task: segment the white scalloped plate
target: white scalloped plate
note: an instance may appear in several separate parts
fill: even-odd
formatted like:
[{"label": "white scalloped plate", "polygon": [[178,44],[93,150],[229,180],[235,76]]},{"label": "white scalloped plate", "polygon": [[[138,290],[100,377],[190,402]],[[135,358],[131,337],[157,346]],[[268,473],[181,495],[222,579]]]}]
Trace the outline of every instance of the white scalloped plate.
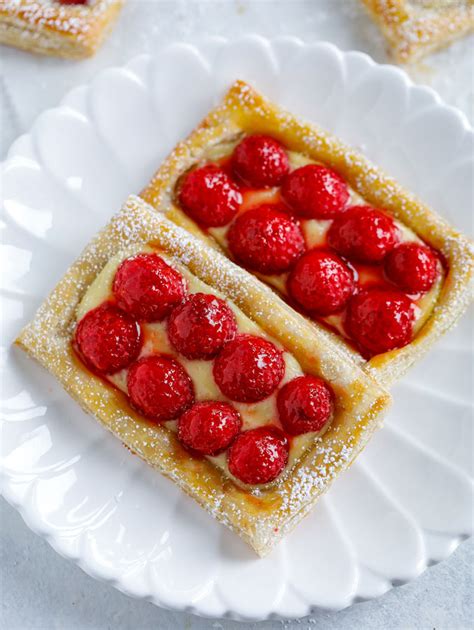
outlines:
[{"label": "white scalloped plate", "polygon": [[3,166],[3,223],[1,311],[3,315],[2,490],[7,500],[18,508],[31,528],[45,537],[59,553],[76,561],[90,575],[108,581],[127,594],[170,608],[186,609],[202,615],[260,619],[273,615],[299,618],[315,608],[340,609],[356,601],[372,598],[418,576],[428,565],[446,558],[472,529],[472,395],[471,391],[472,339],[467,318],[394,390],[395,405],[386,424],[348,473],[341,478],[311,514],[267,559],[261,560],[169,482],[143,464],[74,404],[50,376],[9,344],[92,235],[119,206],[129,192],[138,192],[177,140],[190,131],[234,79],[243,78],[296,113],[310,118],[356,145],[459,227],[469,231],[472,218],[470,178],[474,166],[473,133],[461,113],[442,104],[433,91],[414,86],[398,68],[377,65],[362,53],[343,53],[328,44],[307,45],[290,38],[269,41],[253,36],[234,41],[210,39],[197,46],[175,45],[163,49],[154,57],[136,57],[126,67],[104,71],[90,84],[71,91],[60,106],[39,116],[30,133],[18,139]]}]

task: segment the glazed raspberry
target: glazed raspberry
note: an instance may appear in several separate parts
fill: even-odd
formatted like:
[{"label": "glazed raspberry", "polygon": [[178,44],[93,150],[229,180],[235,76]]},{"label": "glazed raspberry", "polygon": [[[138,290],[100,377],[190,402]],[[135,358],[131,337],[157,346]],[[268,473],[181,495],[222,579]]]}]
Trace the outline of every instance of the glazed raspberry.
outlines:
[{"label": "glazed raspberry", "polygon": [[224,171],[215,165],[210,164],[192,171],[187,175],[179,193],[179,201],[185,212],[193,219],[199,223],[209,227],[216,227],[225,225],[231,221],[237,212],[242,202],[242,196],[238,188]]},{"label": "glazed raspberry", "polygon": [[201,293],[197,293],[192,295],[180,306],[173,311],[168,321],[168,336],[175,349],[189,359],[209,359],[214,357],[221,349],[226,342],[234,338],[237,328],[234,313],[224,301],[214,295]]},{"label": "glazed raspberry", "polygon": [[306,310],[316,315],[325,316],[340,311],[354,292],[355,284],[354,275],[351,269],[335,254],[319,250],[313,250],[301,257],[293,269],[288,280],[288,292],[295,301]]},{"label": "glazed raspberry", "polygon": [[139,360],[130,367],[127,380],[128,391],[131,403],[139,412],[148,418],[157,422],[162,422],[174,419],[186,410],[194,402],[194,394],[192,381],[182,366],[175,360],[167,356],[159,355],[153,355]]},{"label": "glazed raspberry", "polygon": [[406,295],[396,290],[370,289],[357,294],[349,301],[345,325],[348,333],[358,345],[364,355],[368,357],[394,349],[402,347],[411,341],[414,318],[414,305]]},{"label": "glazed raspberry", "polygon": [[75,331],[74,346],[84,363],[92,370],[104,374],[111,374],[124,368],[137,358],[141,345],[141,329],[135,320],[128,315],[109,303],[105,303],[87,313],[80,321]]},{"label": "glazed raspberry", "polygon": [[399,288],[409,293],[427,292],[433,286],[438,274],[438,260],[433,251],[426,246],[412,242],[398,244],[387,256],[384,261],[386,277]]},{"label": "glazed raspberry", "polygon": [[254,188],[261,188],[275,186],[279,185],[284,176],[289,172],[289,162],[287,154],[279,142],[269,136],[261,135],[252,135],[244,138],[234,150],[232,158],[232,166],[234,173],[248,185]]},{"label": "glazed raspberry", "polygon": [[284,375],[285,365],[282,352],[272,343],[260,337],[246,334],[238,336],[226,345],[215,361],[213,368],[214,379],[223,394],[232,400],[239,402],[256,402],[264,399],[270,395],[277,387]]},{"label": "glazed raspberry", "polygon": [[327,237],[329,245],[340,254],[356,261],[370,263],[379,263],[384,257],[397,243],[399,236],[398,230],[393,220],[383,212],[369,206],[353,206],[340,217],[335,220],[329,229]]},{"label": "glazed raspberry", "polygon": [[239,413],[228,403],[208,401],[210,402],[198,402],[180,417],[178,423],[178,437],[182,444],[187,448],[201,455],[215,456],[228,448],[241,429],[242,422]]},{"label": "glazed raspberry", "polygon": [[116,272],[113,284],[113,292],[119,307],[133,315],[134,317],[148,321],[160,321],[170,313],[172,309],[183,301],[186,291],[186,284],[181,274],[172,268],[158,255],[150,253],[138,255],[123,261]]},{"label": "glazed raspberry", "polygon": [[287,271],[305,249],[304,237],[298,224],[285,213],[280,211],[276,205],[264,204],[239,215],[232,225],[228,233],[229,248],[234,257],[242,264],[253,271],[269,274]]},{"label": "glazed raspberry", "polygon": [[289,451],[289,443],[283,432],[274,426],[267,425],[246,431],[240,434],[229,449],[228,456],[228,464],[231,474],[244,483],[253,485],[269,483],[279,475],[287,464]]},{"label": "glazed raspberry", "polygon": [[331,219],[343,212],[349,199],[349,191],[343,179],[335,172],[321,165],[309,164],[295,170],[288,175],[283,182],[281,192],[284,199],[297,215],[307,219]]},{"label": "glazed raspberry", "polygon": [[279,417],[285,431],[293,436],[308,432],[317,432],[321,430],[331,417],[333,406],[333,393],[329,386],[321,379],[310,375],[306,375],[294,379],[288,383],[278,392],[277,403]]}]

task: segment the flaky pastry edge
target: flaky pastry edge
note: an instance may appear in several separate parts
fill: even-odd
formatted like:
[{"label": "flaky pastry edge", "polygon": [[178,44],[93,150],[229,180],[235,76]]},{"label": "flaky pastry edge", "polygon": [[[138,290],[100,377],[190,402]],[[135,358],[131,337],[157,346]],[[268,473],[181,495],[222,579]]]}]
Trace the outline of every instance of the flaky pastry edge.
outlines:
[{"label": "flaky pastry edge", "polygon": [[10,0],[0,0],[0,44],[11,46],[33,53],[72,59],[82,59],[93,55],[101,45],[111,29],[123,5],[125,0],[97,0],[91,6],[51,4],[44,8],[35,9],[35,5],[41,6],[31,0],[19,0],[13,4]]},{"label": "flaky pastry edge", "polygon": [[378,25],[389,44],[394,59],[400,63],[409,63],[417,61],[428,54],[446,46],[465,35],[474,30],[474,3],[469,7],[453,2],[440,8],[414,9],[410,7],[410,3],[405,0],[361,0],[373,19]]}]

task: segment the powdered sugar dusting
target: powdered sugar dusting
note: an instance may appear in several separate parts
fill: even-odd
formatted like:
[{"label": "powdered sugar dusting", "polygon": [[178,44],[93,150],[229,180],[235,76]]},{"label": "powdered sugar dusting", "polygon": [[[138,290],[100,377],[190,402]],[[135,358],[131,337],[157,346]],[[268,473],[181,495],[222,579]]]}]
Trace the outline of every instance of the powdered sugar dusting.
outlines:
[{"label": "powdered sugar dusting", "polygon": [[86,35],[91,28],[91,18],[96,18],[117,0],[91,0],[83,5],[63,5],[54,0],[3,0],[0,11],[13,17],[17,17],[36,27],[38,35],[44,27],[75,35],[79,37]]},{"label": "powdered sugar dusting", "polygon": [[[404,22],[401,28],[406,41],[405,45],[401,43],[399,53],[402,58],[410,55],[413,45],[430,47],[431,42],[444,38],[448,42],[459,32],[460,36],[466,29],[466,22],[472,21],[471,28],[474,24],[474,6],[470,0],[451,0],[441,3],[430,0],[412,0],[409,4],[410,14],[410,19]],[[444,19],[444,11],[447,15]]]},{"label": "powdered sugar dusting", "polygon": [[408,0],[399,0],[395,2],[384,0],[363,0],[376,19],[381,25],[391,44],[398,59],[403,62],[416,59],[466,33],[474,28],[474,6],[471,0]]}]

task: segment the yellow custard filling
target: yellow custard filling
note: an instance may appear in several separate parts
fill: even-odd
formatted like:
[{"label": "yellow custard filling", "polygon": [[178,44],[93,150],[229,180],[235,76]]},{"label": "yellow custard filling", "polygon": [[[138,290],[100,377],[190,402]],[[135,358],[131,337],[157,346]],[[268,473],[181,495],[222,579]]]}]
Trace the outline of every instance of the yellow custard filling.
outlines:
[{"label": "yellow custard filling", "polygon": [[[213,360],[190,360],[178,353],[170,343],[167,334],[167,319],[161,322],[141,322],[144,341],[138,358],[156,354],[164,354],[175,357],[193,380],[196,401],[206,401],[210,400],[229,402],[239,413],[242,420],[242,431],[265,425],[272,424],[282,428],[278,418],[277,403],[277,392],[285,384],[304,373],[294,357],[288,351],[283,351],[285,374],[276,391],[264,400],[254,403],[241,403],[233,401],[222,394],[213,377]],[[187,282],[188,294],[199,293],[208,293],[224,299],[235,315],[239,334],[250,334],[260,336],[268,340],[281,349],[281,345],[263,331],[261,327],[251,320],[233,303],[192,274],[188,269],[161,252],[151,247],[138,246],[119,253],[111,258],[88,289],[77,309],[77,321],[81,319],[91,310],[113,298],[112,287],[115,274],[119,266],[125,259],[140,253],[157,253],[171,266],[180,272]],[[290,470],[303,454],[326,429],[327,425],[319,432],[310,432],[291,438],[288,463],[285,470],[280,477]],[[128,368],[104,377],[121,391],[127,394],[127,380]],[[237,483],[241,483],[229,473],[225,452],[219,455],[207,458]],[[177,419],[163,424],[172,431],[177,431]]]}]

